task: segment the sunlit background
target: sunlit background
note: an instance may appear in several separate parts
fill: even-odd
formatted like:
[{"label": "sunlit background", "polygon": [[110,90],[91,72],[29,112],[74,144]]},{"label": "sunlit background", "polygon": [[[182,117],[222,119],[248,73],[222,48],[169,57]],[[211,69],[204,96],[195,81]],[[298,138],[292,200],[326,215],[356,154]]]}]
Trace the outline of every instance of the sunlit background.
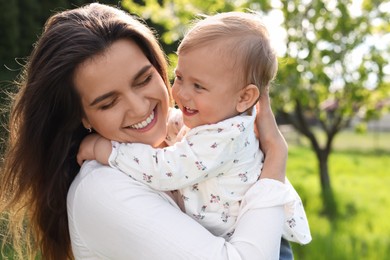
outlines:
[{"label": "sunlit background", "polygon": [[[193,19],[199,14],[211,14],[233,10],[257,12],[261,21],[267,26],[272,43],[279,56],[279,72],[271,88],[272,105],[279,125],[289,145],[288,177],[301,196],[306,209],[312,232],[313,240],[308,246],[292,245],[296,259],[388,259],[390,255],[390,194],[387,190],[390,184],[390,1],[362,0],[321,1],[313,0],[296,1],[262,0],[245,1],[221,0],[179,0],[175,1],[153,0],[125,1],[98,1],[117,6],[144,19],[158,34],[173,71],[177,59],[175,51],[180,40]],[[0,1],[0,70],[1,90],[14,91],[12,80],[16,78],[42,28],[44,21],[56,11],[72,8],[94,1],[53,0],[49,1],[27,0]],[[0,102],[6,107],[5,95],[2,91]],[[2,123],[6,122],[7,114],[2,113]],[[2,140],[7,133],[1,128]],[[10,247],[8,254],[13,254]]]}]

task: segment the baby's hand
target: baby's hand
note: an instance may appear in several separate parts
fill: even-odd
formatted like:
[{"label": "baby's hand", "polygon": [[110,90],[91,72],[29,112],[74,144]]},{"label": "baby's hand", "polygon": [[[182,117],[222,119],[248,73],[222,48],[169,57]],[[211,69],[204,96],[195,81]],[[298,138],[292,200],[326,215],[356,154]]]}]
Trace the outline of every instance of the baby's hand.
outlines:
[{"label": "baby's hand", "polygon": [[111,141],[101,136],[99,136],[99,137],[96,141],[94,147],[94,155],[96,160],[100,163],[105,165],[109,165],[108,158],[109,160],[110,155],[112,152],[112,146]]},{"label": "baby's hand", "polygon": [[83,139],[80,145],[77,156],[77,161],[80,166],[82,165],[83,161],[88,160],[92,160],[96,159],[95,153],[94,152],[94,148],[97,141],[100,137],[100,135],[96,134],[90,134]]}]

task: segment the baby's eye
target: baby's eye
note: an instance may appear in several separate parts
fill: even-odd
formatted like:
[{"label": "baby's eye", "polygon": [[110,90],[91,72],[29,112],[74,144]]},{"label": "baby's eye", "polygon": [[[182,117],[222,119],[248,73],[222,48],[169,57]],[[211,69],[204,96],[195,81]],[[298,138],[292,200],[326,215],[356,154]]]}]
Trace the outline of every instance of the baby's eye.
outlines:
[{"label": "baby's eye", "polygon": [[199,90],[204,89],[202,86],[196,83],[194,84],[194,88]]}]

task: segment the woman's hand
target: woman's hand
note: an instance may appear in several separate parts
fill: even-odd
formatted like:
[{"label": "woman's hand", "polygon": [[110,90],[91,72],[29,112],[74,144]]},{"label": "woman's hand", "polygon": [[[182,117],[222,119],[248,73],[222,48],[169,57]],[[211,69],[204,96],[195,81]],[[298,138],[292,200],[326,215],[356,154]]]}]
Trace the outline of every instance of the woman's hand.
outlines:
[{"label": "woman's hand", "polygon": [[264,164],[260,178],[268,178],[278,180],[284,183],[286,172],[286,165],[288,154],[288,147],[286,142],[279,130],[273,113],[271,109],[268,86],[261,94],[257,107],[256,124],[261,148],[265,156]]}]

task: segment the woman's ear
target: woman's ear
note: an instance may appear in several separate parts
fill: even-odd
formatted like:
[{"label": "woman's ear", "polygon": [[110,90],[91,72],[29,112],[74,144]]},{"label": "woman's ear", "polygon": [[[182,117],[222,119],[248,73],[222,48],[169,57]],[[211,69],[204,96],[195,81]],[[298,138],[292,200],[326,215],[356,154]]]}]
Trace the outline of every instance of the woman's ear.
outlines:
[{"label": "woman's ear", "polygon": [[85,128],[87,129],[91,129],[92,127],[88,120],[87,119],[83,117],[82,119],[82,123]]},{"label": "woman's ear", "polygon": [[244,112],[253,106],[258,99],[260,95],[260,92],[257,86],[253,84],[249,84],[240,91],[239,101],[236,105],[236,109],[239,113],[243,113]]}]

